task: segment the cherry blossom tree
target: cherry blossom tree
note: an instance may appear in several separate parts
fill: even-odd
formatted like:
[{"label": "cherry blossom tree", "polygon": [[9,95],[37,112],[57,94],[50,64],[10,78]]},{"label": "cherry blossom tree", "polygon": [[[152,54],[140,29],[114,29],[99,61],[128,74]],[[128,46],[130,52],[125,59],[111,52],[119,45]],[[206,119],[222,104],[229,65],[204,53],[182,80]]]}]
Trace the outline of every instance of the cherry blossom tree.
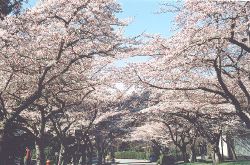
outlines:
[{"label": "cherry blossom tree", "polygon": [[[249,107],[249,36],[249,2],[220,2],[214,1],[210,2],[196,1],[187,1],[176,6],[166,4],[162,7],[164,11],[173,11],[177,12],[176,23],[177,31],[171,38],[165,39],[159,36],[148,36],[153,39],[148,41],[138,54],[151,55],[153,59],[144,64],[134,66],[129,68],[130,73],[134,71],[134,78],[132,83],[136,84],[136,77],[146,86],[155,88],[154,93],[159,93],[165,97],[161,102],[178,99],[177,104],[183,104],[183,108],[177,108],[181,105],[174,105],[170,103],[162,104],[166,107],[172,106],[172,110],[178,110],[179,116],[186,116],[185,119],[196,125],[196,129],[212,144],[214,153],[214,162],[216,163],[222,160],[218,147],[219,140],[221,135],[221,124],[237,130],[235,126],[239,119],[245,124],[246,128],[250,128]],[[239,118],[234,117],[233,109]],[[154,109],[161,109],[158,104]],[[193,103],[197,107],[192,107]],[[185,102],[186,98],[190,101]],[[198,111],[194,113],[195,108]],[[204,114],[204,118],[200,117]],[[183,109],[188,111],[182,111]],[[177,112],[171,112],[172,114]]]},{"label": "cherry blossom tree", "polygon": [[[53,113],[53,115],[49,115],[53,125],[51,128],[60,141],[60,145],[59,158],[58,164],[64,164],[69,162],[72,157],[74,164],[82,163],[80,164],[91,164],[94,151],[93,147],[97,147],[96,148],[98,152],[99,162],[101,164],[111,144],[114,143],[114,139],[122,135],[125,131],[126,123],[130,122],[127,117],[128,112],[122,110],[119,101],[123,100],[121,98],[119,93],[115,93],[107,87],[105,83],[101,83],[101,81],[98,81],[98,85],[94,87],[95,90],[89,92],[84,95],[84,98],[81,98],[79,94],[83,92],[82,90],[78,91],[74,90],[74,93],[80,92],[74,99],[70,99],[70,97],[67,97],[60,101],[61,106],[57,108],[63,108],[62,113]],[[76,143],[69,142],[67,139],[71,138],[73,134]]]},{"label": "cherry blossom tree", "polygon": [[249,57],[250,49],[249,14],[249,2],[195,1],[186,1],[176,6],[170,6],[168,3],[163,6],[164,11],[177,11],[176,22],[176,26],[177,30],[171,38],[165,39],[159,36],[150,36],[153,40],[148,41],[138,54],[150,55],[154,58],[147,63],[140,66],[134,67],[141,82],[152,87],[165,90],[174,90],[175,96],[183,92],[180,91],[203,93],[202,97],[208,103],[216,104],[229,103],[233,105],[236,113],[245,124],[247,128],[250,128],[249,106]]},{"label": "cherry blossom tree", "polygon": [[[80,159],[81,156],[82,158],[82,164],[86,163],[86,160],[84,158],[87,156],[83,153],[87,152],[85,150],[89,147],[91,147],[87,145],[89,138],[89,133],[91,128],[92,130],[94,120],[96,119],[97,109],[96,109],[89,105],[85,104],[84,105],[84,109],[82,105],[81,106],[73,107],[69,110],[62,114],[57,114],[52,118],[51,119],[53,125],[52,130],[54,130],[56,136],[59,140],[60,148],[59,152],[59,156],[57,164],[59,165],[68,164],[72,156],[74,159],[72,160],[76,163],[79,163]],[[80,140],[83,140],[84,142],[83,146],[81,145],[82,150],[76,149],[79,148],[79,144],[75,144],[75,142]],[[77,133],[81,133],[81,136],[75,134]],[[68,139],[72,139],[72,135],[74,139],[74,141]],[[78,154],[81,153],[81,155]],[[78,153],[75,152],[77,151]]]},{"label": "cherry blossom tree", "polygon": [[[213,154],[212,155],[215,164],[216,163],[220,162],[224,159],[219,150],[219,144],[222,133],[226,134],[230,132],[236,132],[240,130],[244,130],[244,126],[239,122],[240,120],[233,110],[232,105],[228,103],[228,108],[226,104],[221,105],[202,104],[199,102],[195,102],[199,99],[189,98],[190,100],[185,100],[175,97],[175,100],[168,100],[162,101],[155,105],[143,110],[144,113],[149,113],[150,119],[154,121],[161,122],[166,126],[165,130],[169,130],[169,136],[175,144],[182,151],[185,161],[185,153],[188,145],[192,152],[192,156],[194,153],[195,141],[198,135],[205,139],[212,147]],[[145,129],[146,133],[148,131]]]},{"label": "cherry blossom tree", "polygon": [[169,110],[161,110],[156,107],[150,107],[142,111],[144,112],[139,115],[143,116],[141,122],[145,124],[136,129],[131,133],[132,139],[136,140],[140,139],[146,141],[157,142],[163,146],[170,148],[174,148],[170,145],[173,144],[177,147],[182,154],[183,161],[188,163],[188,147],[193,149],[191,154],[195,155],[195,150],[194,150],[196,138],[198,137],[198,132],[194,126],[188,121],[181,117],[177,115],[171,115],[175,114]]},{"label": "cherry blossom tree", "polygon": [[[6,134],[8,131],[8,125],[14,122],[21,113],[30,108],[35,104],[45,103],[47,98],[56,94],[58,100],[70,95],[63,95],[64,90],[70,90],[72,100],[75,88],[79,89],[85,79],[91,77],[93,70],[90,72],[86,71],[92,67],[92,61],[97,61],[101,62],[106,57],[113,57],[127,51],[128,45],[122,35],[121,31],[116,26],[124,27],[126,24],[115,17],[114,13],[119,12],[120,8],[118,4],[112,0],[98,1],[73,1],[61,0],[63,1],[46,0],[35,7],[16,17],[9,15],[0,24],[0,44],[1,52],[0,56],[1,60],[0,69],[0,73],[2,82],[0,87],[1,113],[0,131],[1,139],[0,146],[1,164],[6,164],[6,160],[7,156],[3,153],[6,147]],[[88,82],[87,88],[91,88],[91,82]],[[68,89],[62,89],[67,85]],[[82,95],[86,94],[83,91]]]}]

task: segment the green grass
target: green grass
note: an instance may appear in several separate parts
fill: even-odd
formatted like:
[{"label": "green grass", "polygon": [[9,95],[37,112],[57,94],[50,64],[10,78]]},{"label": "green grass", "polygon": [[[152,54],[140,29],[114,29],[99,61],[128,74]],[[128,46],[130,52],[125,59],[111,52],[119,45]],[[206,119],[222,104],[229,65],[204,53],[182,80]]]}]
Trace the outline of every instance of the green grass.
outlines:
[{"label": "green grass", "polygon": [[[239,161],[235,162],[224,162],[219,165],[250,165],[250,161]],[[212,165],[212,163],[205,163],[197,162],[195,163],[191,163],[181,164],[184,165]]]}]

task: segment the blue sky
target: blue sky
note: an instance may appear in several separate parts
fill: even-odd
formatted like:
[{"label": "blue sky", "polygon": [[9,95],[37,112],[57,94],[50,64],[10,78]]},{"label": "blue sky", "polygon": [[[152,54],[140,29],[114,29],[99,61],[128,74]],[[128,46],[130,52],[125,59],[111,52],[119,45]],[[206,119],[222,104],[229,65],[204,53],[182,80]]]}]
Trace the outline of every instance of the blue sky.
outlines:
[{"label": "blue sky", "polygon": [[38,0],[28,0],[28,3],[24,3],[25,7],[25,8],[29,8],[35,5]]},{"label": "blue sky", "polygon": [[[144,32],[147,33],[156,34],[160,34],[166,37],[170,37],[172,33],[171,30],[172,24],[173,18],[174,20],[174,15],[170,13],[158,14],[156,13],[158,12],[160,8],[160,4],[163,2],[174,2],[174,0],[140,0],[117,0],[117,2],[121,4],[123,12],[116,15],[120,18],[132,18],[132,21],[126,29],[125,32],[125,36],[136,36]],[[137,62],[143,62],[148,60],[150,58],[146,57],[135,57],[125,60],[121,60],[117,61],[115,65],[120,66],[126,66],[126,63]],[[30,7],[34,6],[37,1],[38,0],[29,0],[28,4],[26,4],[26,7]]]},{"label": "blue sky", "polygon": [[[160,0],[118,0],[122,7],[123,12],[119,14],[118,15],[119,18],[126,18],[131,17],[133,21],[129,25],[126,29],[125,31],[125,35],[128,36],[135,36],[145,32],[146,33],[156,34],[160,34],[166,37],[170,37],[172,34],[171,30],[172,24],[172,22],[174,18],[174,14],[170,13],[166,13],[158,14],[157,13],[160,9],[160,4],[164,1]],[[127,65],[127,63],[133,63],[144,62],[150,59],[150,57],[144,56],[145,57],[139,56],[135,57],[134,57],[127,59],[119,60],[114,64],[117,66],[122,67]],[[168,0],[168,3],[172,1]]]},{"label": "blue sky", "polygon": [[[120,18],[132,18],[133,21],[131,23],[126,29],[125,34],[127,36],[131,36],[138,35],[144,32],[149,33],[155,33],[163,35],[167,37],[171,36],[171,34],[172,34],[170,29],[174,15],[170,13],[159,14],[155,14],[158,10],[159,12],[160,4],[164,1],[162,0],[118,0],[116,1],[122,5],[123,12],[118,14],[119,19]],[[35,4],[38,0],[29,0],[28,4],[24,5],[29,8],[35,5]],[[166,2],[166,1],[171,2],[170,0],[164,0]]]},{"label": "blue sky", "polygon": [[133,22],[128,26],[125,32],[125,35],[129,36],[133,35],[137,35],[143,32],[150,33],[155,33],[163,35],[167,37],[171,36],[171,28],[172,22],[174,18],[174,15],[170,13],[159,14],[155,13],[160,10],[160,4],[164,1],[160,0],[118,0],[118,1],[122,6],[123,12],[117,15],[121,18],[126,18],[130,17],[133,18]]}]

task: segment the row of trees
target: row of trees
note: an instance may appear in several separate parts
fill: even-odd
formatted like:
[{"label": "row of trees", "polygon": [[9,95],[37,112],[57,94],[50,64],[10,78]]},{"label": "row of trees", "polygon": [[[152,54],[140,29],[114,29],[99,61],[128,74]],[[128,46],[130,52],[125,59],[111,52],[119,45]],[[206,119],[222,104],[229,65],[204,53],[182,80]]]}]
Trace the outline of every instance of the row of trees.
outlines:
[{"label": "row of trees", "polygon": [[[0,44],[0,75],[1,79],[0,90],[0,165],[6,165],[13,164],[12,152],[18,148],[10,149],[10,137],[17,134],[27,134],[36,151],[36,165],[45,164],[45,150],[50,140],[56,139],[57,151],[59,155],[57,165],[66,164],[73,160],[73,164],[92,164],[93,155],[97,150],[98,164],[102,164],[115,139],[120,137],[128,130],[128,126],[133,119],[124,121],[129,111],[121,108],[123,96],[112,87],[112,83],[106,73],[108,66],[117,57],[131,50],[130,46],[133,40],[123,38],[122,30],[126,23],[117,19],[115,14],[121,11],[120,7],[114,0],[77,0],[73,1],[63,0],[44,0],[31,9],[26,10],[17,15],[11,14],[11,5],[22,4],[18,1],[1,1]],[[3,10],[7,6],[9,7],[8,12]]]},{"label": "row of trees", "polygon": [[[249,23],[250,6],[250,2],[201,1],[187,1],[173,4],[166,3],[162,5],[162,12],[176,12],[175,25],[175,34],[171,37],[166,39],[160,36],[150,35],[146,35],[147,38],[137,54],[151,56],[151,59],[145,63],[136,64],[132,64],[122,71],[129,79],[124,80],[129,84],[133,84],[139,89],[151,91],[151,105],[141,113],[143,125],[135,130],[132,135],[135,139],[148,140],[156,142],[164,146],[174,143],[178,150],[182,152],[183,160],[188,163],[187,148],[191,154],[194,162],[196,158],[196,141],[202,139],[209,143],[213,152],[212,156],[214,165],[224,160],[219,150],[219,143],[222,135],[232,136],[237,135],[246,131],[250,128],[250,92],[249,79],[250,69],[249,65],[250,57],[250,21]],[[232,152],[232,158],[236,158],[233,146],[228,139],[228,143]]]},{"label": "row of trees", "polygon": [[[144,110],[141,114],[141,126],[135,128],[131,135],[132,140],[141,141],[148,141],[158,146],[162,153],[167,155],[170,154],[174,154],[177,160],[182,160],[185,162],[193,162],[197,161],[196,157],[201,156],[210,155],[214,162],[214,164],[224,161],[225,159],[221,149],[219,147],[222,141],[227,143],[229,154],[228,159],[236,160],[237,158],[235,147],[232,141],[232,138],[247,131],[237,117],[233,112],[229,113],[218,107],[206,107],[198,108],[194,104],[189,110],[187,101],[184,106],[181,102],[176,102],[177,104],[169,106],[170,102],[165,103],[167,104],[157,105]],[[213,108],[219,111],[212,113],[210,112],[212,108]],[[182,158],[178,157],[180,151]],[[200,151],[203,146],[205,151]],[[209,148],[209,152],[205,152]],[[209,144],[204,146],[204,143]],[[203,156],[202,159],[206,159]]]},{"label": "row of trees", "polygon": [[[223,157],[219,151],[219,143],[222,133],[232,136],[250,128],[249,59],[250,47],[249,8],[250,2],[187,1],[176,4],[163,4],[162,12],[176,12],[176,26],[177,30],[173,36],[167,39],[157,36],[148,35],[139,42],[135,39],[127,39],[122,36],[122,30],[127,23],[116,18],[115,14],[121,11],[120,6],[113,0],[77,0],[73,1],[63,0],[44,0],[35,7],[17,15],[9,14],[13,8],[11,4],[19,4],[23,1],[1,1],[4,5],[8,4],[9,12],[4,11],[4,7],[1,3],[0,42],[0,74],[1,78],[0,91],[0,164],[6,165],[10,164],[9,139],[13,129],[28,133],[33,140],[36,150],[37,164],[44,164],[47,134],[57,140],[59,156],[58,164],[65,164],[72,160],[74,164],[91,164],[95,152],[97,150],[98,164],[102,164],[107,153],[113,150],[115,139],[122,138],[132,129],[132,135],[137,139],[152,141],[155,145],[166,146],[173,142],[182,153],[183,161],[188,162],[188,149],[192,154],[192,161],[196,160],[196,150],[197,142],[203,140],[210,143],[213,153],[214,164],[223,161]],[[141,55],[152,56],[151,60],[145,63],[133,64],[125,68],[113,67],[112,62],[116,59],[135,55]],[[135,92],[142,93],[139,97],[132,97],[128,99],[127,95],[116,89],[117,83],[123,81],[124,86],[136,88]],[[231,151],[236,159],[232,144]],[[164,153],[166,148],[162,147]]]}]

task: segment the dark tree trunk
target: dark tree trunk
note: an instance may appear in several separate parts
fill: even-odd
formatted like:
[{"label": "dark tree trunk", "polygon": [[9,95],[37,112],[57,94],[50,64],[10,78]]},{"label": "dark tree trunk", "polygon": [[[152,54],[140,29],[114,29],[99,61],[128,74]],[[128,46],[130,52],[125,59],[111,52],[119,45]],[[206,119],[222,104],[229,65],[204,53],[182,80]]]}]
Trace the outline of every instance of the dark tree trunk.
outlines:
[{"label": "dark tree trunk", "polygon": [[20,165],[24,165],[24,162],[25,152],[21,152],[20,157]]},{"label": "dark tree trunk", "polygon": [[105,163],[105,159],[104,158],[105,156],[104,143],[100,144],[100,146],[98,148],[97,153],[98,161],[98,165],[103,165],[101,164]]},{"label": "dark tree trunk", "polygon": [[58,159],[58,163],[56,164],[60,165],[64,165],[64,159],[65,151],[65,147],[62,143],[60,146],[59,156]]},{"label": "dark tree trunk", "polygon": [[0,165],[9,165],[14,163],[11,163],[11,159],[9,159],[10,154],[12,149],[11,150],[9,143],[11,142],[7,139],[9,139],[8,130],[7,124],[3,122],[0,122]]},{"label": "dark tree trunk", "polygon": [[68,165],[69,163],[72,159],[72,153],[73,153],[72,149],[65,145],[65,152],[63,158],[63,165]]},{"label": "dark tree trunk", "polygon": [[103,159],[103,153],[102,149],[99,149],[97,152],[97,162],[98,160],[97,165],[102,165]]},{"label": "dark tree trunk", "polygon": [[214,145],[213,148],[213,156],[212,154],[213,165],[216,165],[222,162],[222,157],[220,153],[219,146],[218,145]]},{"label": "dark tree trunk", "polygon": [[36,165],[44,165],[46,161],[45,160],[45,155],[44,151],[45,147],[43,140],[44,139],[37,139],[35,146],[36,150],[36,161],[37,161]]},{"label": "dark tree trunk", "polygon": [[238,159],[236,154],[234,146],[230,146],[229,149],[229,151],[230,149],[232,154],[231,159],[234,160],[234,161]]},{"label": "dark tree trunk", "polygon": [[237,160],[237,156],[235,151],[234,142],[231,136],[229,135],[227,135],[226,138],[226,142],[228,147],[229,159],[233,160]]},{"label": "dark tree trunk", "polygon": [[192,154],[191,158],[191,162],[197,162],[197,158],[195,157],[197,157],[196,153],[195,144],[191,145],[191,150]]},{"label": "dark tree trunk", "polygon": [[103,161],[104,151],[104,139],[103,141],[102,137],[98,136],[95,138],[96,145],[97,155],[97,165],[102,165]]},{"label": "dark tree trunk", "polygon": [[75,149],[76,149],[74,153],[75,153],[73,156],[73,163],[74,165],[78,165],[81,157],[80,148],[80,142],[77,142],[76,146],[77,145]]},{"label": "dark tree trunk", "polygon": [[115,150],[114,146],[111,146],[110,157],[111,155],[111,162],[113,162],[114,164],[115,160]]},{"label": "dark tree trunk", "polygon": [[6,143],[6,140],[5,135],[3,130],[0,130],[0,164],[3,165],[7,165],[8,159],[7,161],[8,156],[6,151],[8,151]]},{"label": "dark tree trunk", "polygon": [[87,135],[84,135],[84,144],[82,148],[82,160],[81,165],[86,165],[87,163],[87,159],[88,145],[88,139]]},{"label": "dark tree trunk", "polygon": [[81,158],[82,162],[81,160],[81,165],[86,165],[86,145],[85,143],[82,149],[82,154]]},{"label": "dark tree trunk", "polygon": [[[108,151],[109,150],[105,149],[103,151],[103,158],[102,159],[104,164],[106,164],[106,159],[105,159],[108,153]],[[103,148],[104,148],[104,147],[103,146]]]},{"label": "dark tree trunk", "polygon": [[93,153],[93,146],[91,140],[90,141],[89,137],[87,137],[88,144],[87,147],[88,151],[87,152],[87,159],[88,157],[87,165],[92,165]]},{"label": "dark tree trunk", "polygon": [[84,143],[82,157],[82,165],[92,165],[92,159],[93,149],[91,141],[88,135],[85,135],[84,138]]},{"label": "dark tree trunk", "polygon": [[6,15],[9,14],[10,10],[9,12],[9,7],[8,6],[10,2],[10,0],[1,0],[0,3],[0,19],[3,20]]},{"label": "dark tree trunk", "polygon": [[235,106],[236,108],[236,114],[238,115],[241,120],[245,123],[247,128],[250,129],[250,118],[247,116],[250,114],[246,114],[247,112],[242,110],[241,108],[237,108],[238,107],[240,106]]},{"label": "dark tree trunk", "polygon": [[186,163],[190,162],[189,161],[188,158],[187,149],[186,151],[186,146],[183,146],[179,149],[181,149],[183,161]]}]

